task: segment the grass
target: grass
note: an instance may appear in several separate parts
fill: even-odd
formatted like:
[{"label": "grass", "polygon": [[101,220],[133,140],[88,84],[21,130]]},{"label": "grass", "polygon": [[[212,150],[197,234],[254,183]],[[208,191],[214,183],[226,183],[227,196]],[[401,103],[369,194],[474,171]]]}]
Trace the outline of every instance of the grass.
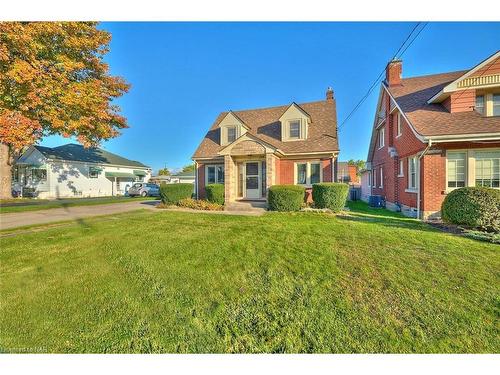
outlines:
[{"label": "grass", "polygon": [[0,256],[0,349],[5,352],[96,352],[100,353],[147,352],[288,352],[349,353],[396,352],[499,352],[499,293],[500,255],[498,246],[436,231],[425,224],[382,210],[371,209],[357,202],[343,217],[314,213],[270,213],[260,217],[143,211],[86,220],[78,224],[2,238]]},{"label": "grass", "polygon": [[125,196],[119,197],[110,197],[88,198],[75,198],[56,200],[19,199],[3,200],[0,203],[0,214],[43,210],[57,208],[80,206],[85,206],[118,203],[125,203],[130,202],[133,200],[139,200],[160,199],[156,197],[135,197],[133,198]]}]

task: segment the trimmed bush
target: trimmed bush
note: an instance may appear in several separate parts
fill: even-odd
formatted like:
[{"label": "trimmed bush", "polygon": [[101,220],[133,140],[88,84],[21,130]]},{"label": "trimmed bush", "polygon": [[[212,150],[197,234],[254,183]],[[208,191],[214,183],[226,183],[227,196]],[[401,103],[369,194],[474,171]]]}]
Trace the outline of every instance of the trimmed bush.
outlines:
[{"label": "trimmed bush", "polygon": [[269,188],[268,197],[268,205],[270,210],[275,211],[299,211],[304,203],[305,192],[305,188],[301,186],[293,185],[274,185]]},{"label": "trimmed bush", "polygon": [[224,204],[225,197],[224,185],[222,184],[209,184],[205,186],[206,195],[206,199],[210,202],[222,205]]},{"label": "trimmed bush", "polygon": [[454,190],[448,194],[443,202],[441,209],[443,221],[454,224],[461,225],[471,228],[476,228],[487,231],[496,232],[500,232],[500,191],[492,188],[476,187],[466,187]]},{"label": "trimmed bush", "polygon": [[160,193],[161,199],[164,204],[177,204],[181,200],[187,198],[191,198],[193,191],[193,184],[187,183],[175,183],[173,184],[164,184],[160,185]]},{"label": "trimmed bush", "polygon": [[312,192],[312,196],[315,208],[328,208],[334,212],[338,212],[342,210],[345,206],[348,194],[349,188],[349,184],[339,183],[318,183],[313,185]]}]

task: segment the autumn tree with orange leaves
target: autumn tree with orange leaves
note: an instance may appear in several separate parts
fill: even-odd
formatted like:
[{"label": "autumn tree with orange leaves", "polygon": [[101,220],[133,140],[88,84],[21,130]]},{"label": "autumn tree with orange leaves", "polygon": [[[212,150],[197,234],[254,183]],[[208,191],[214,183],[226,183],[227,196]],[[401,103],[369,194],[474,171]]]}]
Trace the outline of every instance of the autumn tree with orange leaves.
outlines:
[{"label": "autumn tree with orange leaves", "polygon": [[102,59],[109,50],[111,33],[97,29],[97,22],[0,22],[0,198],[11,198],[11,170],[14,157],[27,147],[37,142],[42,136],[58,134],[68,137],[74,136],[86,147],[96,146],[103,140],[115,137],[119,134],[119,130],[127,127],[126,119],[119,114],[120,108],[113,103],[113,99],[118,98],[128,91],[129,86],[122,78],[109,75],[109,67]]}]

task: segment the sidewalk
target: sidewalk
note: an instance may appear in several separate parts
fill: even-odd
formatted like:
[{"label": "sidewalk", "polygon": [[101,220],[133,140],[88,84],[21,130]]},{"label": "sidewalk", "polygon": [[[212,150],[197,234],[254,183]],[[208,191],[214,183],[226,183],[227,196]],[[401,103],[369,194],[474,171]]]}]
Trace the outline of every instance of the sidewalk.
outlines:
[{"label": "sidewalk", "polygon": [[77,221],[83,218],[95,216],[114,214],[143,209],[154,209],[158,201],[148,200],[144,201],[136,201],[128,203],[95,205],[91,206],[77,206],[35,211],[31,211],[16,213],[0,214],[0,230],[10,229],[25,226],[51,223],[61,221]]}]

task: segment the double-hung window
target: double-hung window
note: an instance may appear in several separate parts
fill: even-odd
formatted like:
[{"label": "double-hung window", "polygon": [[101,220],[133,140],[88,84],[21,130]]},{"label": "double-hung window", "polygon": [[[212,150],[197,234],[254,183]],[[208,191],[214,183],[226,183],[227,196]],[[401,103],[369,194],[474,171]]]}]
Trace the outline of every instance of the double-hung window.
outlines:
[{"label": "double-hung window", "polygon": [[311,185],[315,183],[320,183],[322,180],[321,168],[321,164],[318,160],[318,162],[301,162],[295,164],[296,168],[296,184],[301,185]]},{"label": "double-hung window", "polygon": [[466,152],[449,152],[447,155],[447,187],[451,189],[465,187],[466,185],[465,179],[466,179]]},{"label": "double-hung window", "polygon": [[383,167],[380,167],[380,175],[379,188],[383,188]]},{"label": "double-hung window", "polygon": [[231,143],[235,141],[236,137],[236,127],[234,126],[232,126],[227,128],[227,143]]},{"label": "double-hung window", "polygon": [[491,152],[475,152],[475,185],[478,186],[483,187],[500,188],[500,151],[495,151]]},{"label": "double-hung window", "polygon": [[479,113],[483,115],[485,115],[485,96],[483,95],[477,95],[475,101],[475,110]]},{"label": "double-hung window", "polygon": [[500,94],[493,94],[492,98],[493,104],[493,116],[500,116]]},{"label": "double-hung window", "polygon": [[32,179],[38,181],[46,181],[47,179],[47,170],[45,169],[32,169],[31,171],[32,175]]},{"label": "double-hung window", "polygon": [[399,170],[398,177],[404,177],[404,162],[405,161],[401,160],[399,162]]},{"label": "double-hung window", "polygon": [[289,139],[300,139],[301,137],[300,131],[301,125],[301,121],[299,120],[293,120],[289,122]]},{"label": "double-hung window", "polygon": [[408,158],[408,189],[413,190],[417,189],[417,157],[410,157],[412,158]]},{"label": "double-hung window", "polygon": [[224,166],[222,165],[207,165],[206,168],[206,184],[215,184],[213,183],[223,184],[224,182]]},{"label": "double-hung window", "polygon": [[379,145],[379,149],[384,147],[385,143],[385,127],[381,127],[379,131],[379,137],[378,141]]}]

